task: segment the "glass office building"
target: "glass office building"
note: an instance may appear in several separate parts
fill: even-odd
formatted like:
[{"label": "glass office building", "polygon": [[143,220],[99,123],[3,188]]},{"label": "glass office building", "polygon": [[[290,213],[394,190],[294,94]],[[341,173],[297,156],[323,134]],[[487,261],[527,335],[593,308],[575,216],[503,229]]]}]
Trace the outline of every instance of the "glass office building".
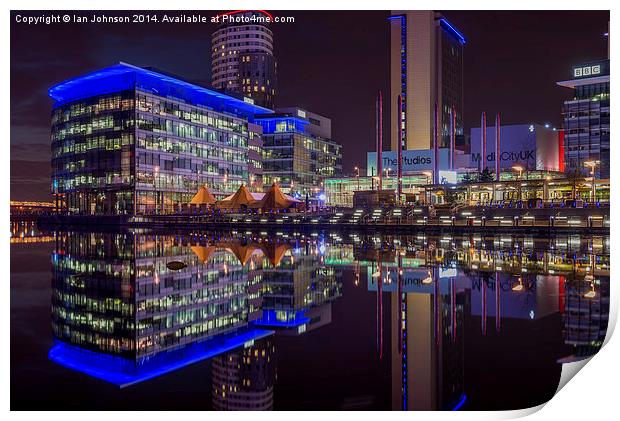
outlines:
[{"label": "glass office building", "polygon": [[175,212],[182,203],[188,203],[202,185],[206,185],[215,196],[221,198],[234,192],[241,185],[250,182],[249,153],[250,139],[254,140],[248,121],[254,114],[270,113],[268,109],[256,106],[250,98],[239,99],[193,84],[157,71],[122,63],[54,85],[48,94],[55,101],[52,113],[52,189],[55,197],[63,199],[66,214],[108,215],[161,214]]},{"label": "glass office building", "polygon": [[342,173],[342,146],[331,138],[331,120],[316,114],[297,108],[286,108],[276,110],[275,114],[255,116],[255,122],[262,126],[263,134],[263,180],[265,187],[277,182],[284,192],[301,199],[307,198],[311,201],[318,202],[323,193],[323,181],[327,178],[337,176]]},{"label": "glass office building", "polygon": [[570,80],[558,82],[559,86],[567,87],[573,89],[573,98],[564,102],[563,112],[564,120],[564,141],[566,170],[571,172],[580,171],[589,175],[591,168],[585,166],[594,163],[595,177],[606,179],[610,177],[610,83],[609,60],[601,61],[573,66]]},{"label": "glass office building", "polygon": [[327,247],[323,241],[297,248],[294,243],[267,240],[253,241],[235,234],[213,236],[195,235],[161,235],[136,233],[66,232],[56,235],[51,271],[51,320],[54,342],[48,356],[54,363],[122,387],[128,386],[178,370],[193,363],[213,358],[213,404],[215,409],[270,409],[273,405],[273,384],[275,377],[275,344],[268,338],[276,332],[297,335],[331,323],[331,304],[342,295],[342,271],[322,262]]},{"label": "glass office building", "polygon": [[[271,332],[253,328],[250,323],[260,317],[260,285],[251,269],[222,247],[209,247],[170,236],[100,233],[67,233],[57,236],[57,246],[52,256],[52,290],[51,315],[55,344],[49,355],[53,361],[121,386],[136,383],[243,345],[247,341],[268,336]],[[173,271],[168,265],[172,262],[183,262],[184,267]]]},{"label": "glass office building", "polygon": [[249,131],[248,153],[249,175],[249,189],[253,192],[262,192],[264,187],[263,182],[262,156],[263,152],[262,129],[260,125],[251,123],[248,125]]}]

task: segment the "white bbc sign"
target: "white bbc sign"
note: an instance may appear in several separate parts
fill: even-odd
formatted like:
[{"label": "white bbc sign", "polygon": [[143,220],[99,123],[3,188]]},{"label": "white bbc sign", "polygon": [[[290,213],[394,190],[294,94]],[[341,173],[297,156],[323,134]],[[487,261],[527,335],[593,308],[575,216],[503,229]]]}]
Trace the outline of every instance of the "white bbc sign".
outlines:
[{"label": "white bbc sign", "polygon": [[581,77],[593,75],[597,75],[601,73],[601,66],[599,65],[594,65],[592,66],[586,66],[582,67],[574,68],[574,77]]}]

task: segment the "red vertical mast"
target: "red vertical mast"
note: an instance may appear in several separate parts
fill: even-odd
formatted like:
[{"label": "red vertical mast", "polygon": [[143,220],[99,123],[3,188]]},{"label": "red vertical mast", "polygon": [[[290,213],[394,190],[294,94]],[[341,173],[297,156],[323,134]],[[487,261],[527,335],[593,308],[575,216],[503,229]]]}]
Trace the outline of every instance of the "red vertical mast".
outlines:
[{"label": "red vertical mast", "polygon": [[435,104],[434,115],[434,138],[433,140],[434,156],[433,184],[438,184],[439,180],[438,175],[438,170],[439,164],[438,166],[439,144],[439,132],[438,121],[439,117],[438,114],[439,112],[438,107],[438,103],[436,100]]},{"label": "red vertical mast", "polygon": [[455,166],[454,160],[455,158],[454,153],[455,155],[455,148],[456,126],[456,113],[454,107],[451,108],[450,129],[450,151],[449,162],[450,166],[449,167],[452,172]]},{"label": "red vertical mast", "polygon": [[383,282],[382,278],[383,274],[382,265],[379,251],[377,251],[377,255],[378,261],[377,263],[378,267],[377,290],[377,305],[376,312],[377,334],[377,346],[379,353],[379,359],[382,359],[383,349],[383,317],[382,304]]},{"label": "red vertical mast", "polygon": [[486,168],[486,113],[482,111],[481,122],[481,136],[480,140],[481,142],[480,151],[481,155],[480,160],[480,173]]},{"label": "red vertical mast", "polygon": [[377,151],[377,160],[378,190],[382,190],[382,174],[383,170],[382,165],[382,92],[380,89],[377,96],[376,113],[376,129]]},{"label": "red vertical mast", "polygon": [[486,292],[487,287],[486,282],[483,275],[482,277],[481,288],[482,305],[481,326],[483,335],[486,335],[487,327],[487,297],[486,299],[487,290]]},{"label": "red vertical mast", "polygon": [[398,315],[398,332],[399,342],[398,340],[399,347],[398,352],[402,354],[403,342],[403,334],[402,330],[403,322],[403,309],[402,286],[402,275],[403,271],[402,266],[402,255],[400,250],[398,256],[397,280],[398,284],[397,286],[398,308],[397,307]]},{"label": "red vertical mast", "polygon": [[501,155],[500,140],[500,116],[499,112],[496,116],[496,124],[495,122],[496,130],[496,134],[495,157],[495,165],[496,181],[500,181],[500,159]]},{"label": "red vertical mast", "polygon": [[496,292],[495,290],[496,298],[495,296],[496,302],[496,330],[498,333],[501,329],[501,313],[500,298],[501,300],[500,292],[501,294],[500,287],[500,283],[499,274],[497,271],[495,274],[495,286]]},{"label": "red vertical mast", "polygon": [[435,345],[439,346],[441,339],[441,311],[440,307],[441,303],[440,288],[440,278],[434,275],[437,273],[435,268],[431,268],[434,284],[434,292],[433,296],[434,300],[434,325]]},{"label": "red vertical mast", "polygon": [[398,140],[397,175],[397,200],[400,204],[402,193],[402,97],[400,94],[398,97],[398,114],[397,125],[398,134],[397,138]]}]

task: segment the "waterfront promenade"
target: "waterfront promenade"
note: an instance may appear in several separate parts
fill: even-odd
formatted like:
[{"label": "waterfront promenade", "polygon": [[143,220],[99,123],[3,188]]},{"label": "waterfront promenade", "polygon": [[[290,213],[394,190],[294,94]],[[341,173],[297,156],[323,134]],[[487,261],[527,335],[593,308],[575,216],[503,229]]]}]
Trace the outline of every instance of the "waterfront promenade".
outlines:
[{"label": "waterfront promenade", "polygon": [[246,229],[266,228],[302,230],[326,229],[422,231],[471,231],[490,232],[499,230],[508,232],[537,230],[554,232],[567,231],[605,233],[609,231],[610,221],[609,207],[592,205],[584,208],[496,208],[480,206],[459,208],[391,207],[333,209],[316,212],[275,212],[271,213],[241,212],[211,212],[168,215],[118,216],[87,216],[57,215],[40,217],[40,222],[45,225],[116,225],[141,228],[218,229]]}]

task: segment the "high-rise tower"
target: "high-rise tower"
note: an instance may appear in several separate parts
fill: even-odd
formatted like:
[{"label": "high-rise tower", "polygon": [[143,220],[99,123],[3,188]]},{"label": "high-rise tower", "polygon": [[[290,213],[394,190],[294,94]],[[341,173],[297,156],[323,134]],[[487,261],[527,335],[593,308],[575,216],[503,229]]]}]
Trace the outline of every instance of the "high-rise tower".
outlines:
[{"label": "high-rise tower", "polygon": [[[463,134],[463,55],[465,38],[452,24],[439,13],[432,11],[393,11],[390,17],[391,36],[390,75],[391,81],[390,104],[391,113],[390,128],[398,127],[398,95],[402,97],[402,111],[401,120],[403,149],[431,149],[433,144],[434,118],[434,109],[436,101],[439,107],[438,119],[440,147],[450,147],[451,114],[455,114],[457,145]],[[397,150],[398,140],[398,131],[391,129],[391,150]]]},{"label": "high-rise tower", "polygon": [[230,93],[237,93],[254,99],[255,104],[268,108],[274,109],[274,98],[276,94],[276,62],[273,52],[273,34],[264,20],[265,16],[260,12],[249,11],[227,16],[218,29],[212,34],[212,84],[214,88]]}]

